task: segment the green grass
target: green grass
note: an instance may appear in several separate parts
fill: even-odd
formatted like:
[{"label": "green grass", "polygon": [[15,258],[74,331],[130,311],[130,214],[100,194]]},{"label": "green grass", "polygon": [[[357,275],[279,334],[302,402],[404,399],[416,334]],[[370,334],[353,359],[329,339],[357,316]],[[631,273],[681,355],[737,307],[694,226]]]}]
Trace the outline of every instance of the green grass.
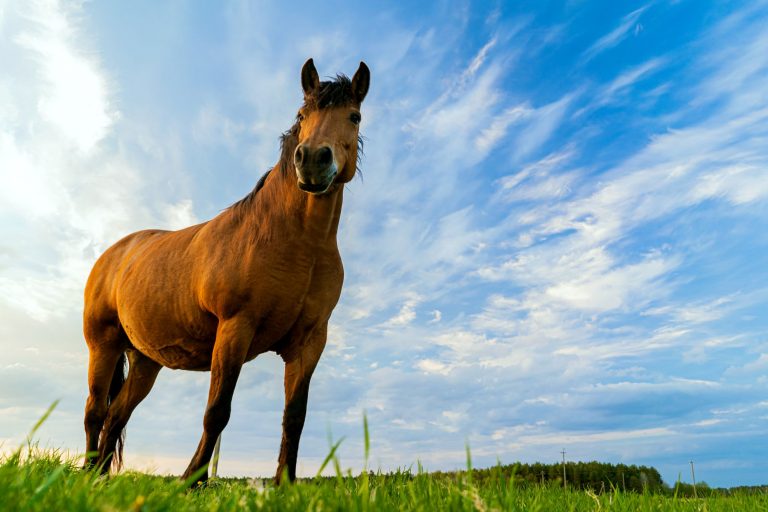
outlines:
[{"label": "green grass", "polygon": [[[0,510],[68,511],[73,510],[116,511],[151,511],[303,510],[334,511],[402,510],[427,511],[437,510],[588,511],[768,511],[768,494],[759,492],[724,494],[696,499],[658,494],[613,491],[598,495],[589,491],[565,490],[555,485],[520,485],[500,471],[492,469],[481,478],[472,471],[470,453],[467,447],[467,471],[449,474],[412,473],[408,471],[385,474],[365,472],[355,477],[343,472],[335,453],[340,441],[333,446],[323,465],[334,464],[336,477],[318,477],[276,487],[270,481],[241,479],[215,479],[205,486],[190,491],[188,484],[173,477],[163,477],[128,471],[108,478],[99,476],[97,472],[78,469],[82,458],[72,459],[54,450],[39,450],[31,440],[35,432],[50,413],[53,406],[31,431],[26,444],[11,454],[0,459]],[[370,448],[367,422],[364,418],[365,457],[367,462]]]},{"label": "green grass", "polygon": [[338,475],[334,478],[317,478],[279,487],[241,479],[217,479],[200,489],[188,490],[183,482],[171,477],[163,477],[128,471],[109,478],[100,477],[95,472],[78,470],[79,460],[67,460],[55,451],[40,451],[31,446],[23,455],[19,452],[0,461],[0,510],[90,510],[113,511],[200,510],[209,511],[242,510],[439,510],[615,511],[768,511],[768,494],[738,494],[697,499],[619,492],[596,495],[589,492],[563,489],[553,486],[517,486],[503,477],[476,482],[470,472],[463,472],[450,478],[404,472],[385,474],[366,474],[356,477]]}]

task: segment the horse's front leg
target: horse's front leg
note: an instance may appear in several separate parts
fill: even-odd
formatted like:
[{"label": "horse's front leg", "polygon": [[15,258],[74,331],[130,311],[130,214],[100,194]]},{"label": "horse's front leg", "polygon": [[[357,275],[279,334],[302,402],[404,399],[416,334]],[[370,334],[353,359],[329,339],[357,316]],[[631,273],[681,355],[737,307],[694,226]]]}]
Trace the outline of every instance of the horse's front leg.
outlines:
[{"label": "horse's front leg", "polygon": [[285,406],[283,420],[283,431],[277,471],[275,480],[278,485],[286,473],[289,481],[294,481],[296,477],[296,465],[300,438],[305,420],[310,382],[312,374],[319,360],[325,345],[327,336],[327,323],[315,331],[296,353],[288,353],[282,356],[285,360],[285,374],[284,378],[285,394]]},{"label": "horse's front leg", "polygon": [[207,466],[210,461],[216,441],[228,422],[230,416],[232,396],[243,364],[254,336],[254,329],[248,321],[236,317],[219,323],[213,351],[211,365],[211,380],[207,405],[203,423],[204,431],[196,451],[182,478],[186,480],[197,473],[201,473],[193,484],[207,480],[208,476]]}]

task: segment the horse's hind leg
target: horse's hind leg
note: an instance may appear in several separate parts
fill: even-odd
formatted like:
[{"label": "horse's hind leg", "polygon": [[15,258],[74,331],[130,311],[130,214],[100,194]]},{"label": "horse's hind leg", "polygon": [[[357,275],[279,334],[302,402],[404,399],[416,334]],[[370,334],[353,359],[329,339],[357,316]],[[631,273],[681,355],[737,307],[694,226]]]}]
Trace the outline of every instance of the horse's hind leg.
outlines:
[{"label": "horse's hind leg", "polygon": [[110,399],[116,395],[123,381],[124,347],[121,339],[123,335],[118,326],[106,324],[100,324],[86,320],[85,334],[89,349],[88,385],[89,393],[85,407],[84,424],[86,435],[86,454],[84,468],[90,468],[95,464],[99,435],[106,417]]},{"label": "horse's hind leg", "polygon": [[122,462],[122,439],[123,431],[134,409],[147,395],[151,389],[162,366],[132,348],[128,351],[129,369],[127,378],[116,398],[109,408],[99,444],[99,456],[98,463],[101,467],[102,473],[107,473],[113,460],[120,466]]}]

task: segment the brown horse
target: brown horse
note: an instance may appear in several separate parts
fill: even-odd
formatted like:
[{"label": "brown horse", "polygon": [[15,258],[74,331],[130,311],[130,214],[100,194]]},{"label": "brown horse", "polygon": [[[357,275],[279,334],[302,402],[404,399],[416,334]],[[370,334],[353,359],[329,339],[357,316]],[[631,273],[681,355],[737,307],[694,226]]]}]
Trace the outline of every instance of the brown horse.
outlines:
[{"label": "brown horse", "polygon": [[[297,453],[306,413],[310,379],[326,343],[328,321],[342,291],[343,269],[336,238],[341,212],[344,185],[356,174],[359,148],[360,106],[369,88],[370,71],[363,61],[351,81],[341,74],[331,81],[321,81],[311,58],[300,71],[305,100],[292,127],[281,137],[281,158],[247,196],[207,222],[176,231],[149,230],[132,233],[109,248],[94,265],[85,288],[84,333],[89,350],[89,396],[85,406],[86,466],[98,465],[104,473],[121,464],[123,431],[133,410],[149,393],[161,367],[212,372],[201,441],[182,478],[198,475],[205,481],[215,442],[229,420],[233,393],[242,365],[265,351],[277,352],[285,362],[285,402],[282,437],[276,477],[278,483],[284,474],[295,480]],[[124,377],[126,356],[130,366]]]}]

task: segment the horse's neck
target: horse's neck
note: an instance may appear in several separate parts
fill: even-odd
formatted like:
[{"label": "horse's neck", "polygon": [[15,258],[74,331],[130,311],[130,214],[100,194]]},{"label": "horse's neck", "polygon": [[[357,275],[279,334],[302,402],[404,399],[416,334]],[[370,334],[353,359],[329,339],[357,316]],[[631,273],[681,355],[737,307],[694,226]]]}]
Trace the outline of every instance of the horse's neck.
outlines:
[{"label": "horse's neck", "polygon": [[343,202],[343,185],[337,185],[333,191],[322,195],[314,195],[303,192],[297,186],[295,173],[280,169],[278,164],[273,170],[259,193],[270,199],[262,201],[256,200],[251,214],[261,216],[271,227],[290,231],[284,235],[306,235],[310,239],[320,243],[335,241]]}]

